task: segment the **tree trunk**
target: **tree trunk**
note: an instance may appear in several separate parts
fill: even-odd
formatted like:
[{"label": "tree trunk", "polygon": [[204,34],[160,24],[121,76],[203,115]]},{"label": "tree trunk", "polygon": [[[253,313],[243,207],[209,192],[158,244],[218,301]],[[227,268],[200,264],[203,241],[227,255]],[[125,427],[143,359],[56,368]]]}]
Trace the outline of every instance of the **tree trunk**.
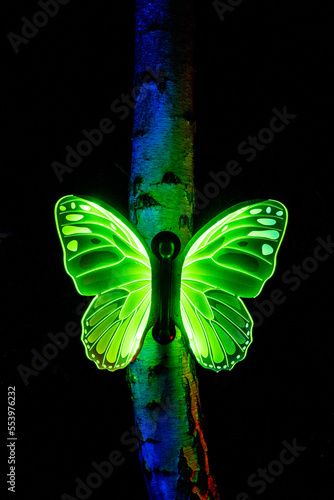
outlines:
[{"label": "tree trunk", "polygon": [[[193,52],[194,30],[192,0],[137,0],[136,11],[135,100],[132,162],[129,192],[130,218],[148,244],[157,233],[166,230],[176,233],[181,241],[181,251],[191,236],[194,199],[193,164],[193,144],[195,127],[193,103]],[[177,329],[176,338],[168,345],[160,345],[153,339],[151,331],[147,334],[141,351],[136,360],[129,365],[127,375],[132,394],[137,432],[140,437],[140,456],[150,498],[159,500],[214,499],[219,498],[214,479],[209,469],[207,448],[202,431],[202,417],[194,362],[187,348],[182,333]]]}]

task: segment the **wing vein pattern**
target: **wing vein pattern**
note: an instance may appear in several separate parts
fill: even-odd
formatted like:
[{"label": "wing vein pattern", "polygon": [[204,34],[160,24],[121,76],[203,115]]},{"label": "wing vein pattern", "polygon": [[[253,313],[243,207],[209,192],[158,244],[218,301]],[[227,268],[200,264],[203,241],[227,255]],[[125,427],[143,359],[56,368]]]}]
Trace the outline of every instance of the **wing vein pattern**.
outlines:
[{"label": "wing vein pattern", "polygon": [[244,358],[252,341],[253,320],[241,298],[256,297],[275,270],[277,253],[285,232],[287,221],[287,210],[279,201],[268,200],[255,203],[251,203],[216,218],[213,223],[208,224],[190,240],[184,252],[185,255],[181,275],[181,315],[184,328],[191,349],[196,359],[203,367],[218,371],[232,368]]},{"label": "wing vein pattern", "polygon": [[55,215],[57,228],[64,254],[64,265],[67,272],[72,278],[78,292],[83,295],[94,297],[82,319],[82,332],[81,339],[85,347],[87,356],[101,369],[116,370],[124,367],[136,357],[142,345],[151,304],[151,265],[148,253],[144,243],[120,214],[111,208],[106,209],[91,201],[70,194],[59,200],[55,208]]}]

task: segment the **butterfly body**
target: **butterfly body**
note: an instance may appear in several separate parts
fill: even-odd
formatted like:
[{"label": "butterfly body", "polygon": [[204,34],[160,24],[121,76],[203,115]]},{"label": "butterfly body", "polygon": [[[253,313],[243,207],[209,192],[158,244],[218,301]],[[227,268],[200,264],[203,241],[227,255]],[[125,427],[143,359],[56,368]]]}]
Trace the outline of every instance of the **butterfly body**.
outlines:
[{"label": "butterfly body", "polygon": [[56,224],[63,249],[65,269],[72,278],[79,293],[86,295],[95,295],[82,320],[82,338],[87,354],[98,366],[112,371],[124,367],[138,355],[147,332],[153,326],[153,337],[163,345],[174,340],[176,325],[186,337],[191,352],[202,366],[217,371],[231,369],[244,358],[252,339],[253,320],[241,298],[256,297],[275,270],[276,256],[284,235],[287,222],[287,210],[280,202],[272,200],[247,202],[233,207],[219,215],[195,234],[180,254],[180,241],[176,235],[167,231],[159,233],[152,239],[152,252],[137,231],[117,212],[87,199],[70,195],[60,199],[55,208]]},{"label": "butterfly body", "polygon": [[[174,323],[171,318],[172,285],[173,283],[173,261],[178,254],[181,246],[179,238],[173,233],[168,231],[164,231],[159,233],[153,238],[151,246],[153,252],[160,262],[160,266],[158,274],[159,278],[159,318],[153,329],[152,334],[156,341],[164,345],[170,343],[175,337],[176,333]],[[154,276],[152,276],[152,281],[154,280]]]}]

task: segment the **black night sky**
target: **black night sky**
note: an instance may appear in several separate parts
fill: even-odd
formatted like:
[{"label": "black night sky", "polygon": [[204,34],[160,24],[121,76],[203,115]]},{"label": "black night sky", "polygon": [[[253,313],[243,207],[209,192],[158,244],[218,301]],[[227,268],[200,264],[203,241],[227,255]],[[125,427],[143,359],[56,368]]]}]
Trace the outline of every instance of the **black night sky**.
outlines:
[{"label": "black night sky", "polygon": [[[245,301],[250,311],[257,311],[253,343],[245,360],[230,372],[215,373],[198,367],[197,371],[211,463],[223,500],[333,500],[333,397],[333,327],[332,310],[334,246],[333,169],[333,130],[331,62],[333,7],[310,0],[281,1],[243,0],[232,3],[221,21],[212,1],[196,1],[195,102],[197,121],[195,175],[196,187],[204,197],[214,174],[222,176],[231,160],[237,161],[242,170],[206,202],[202,200],[195,218],[196,230],[228,206],[247,200],[272,198],[282,201],[289,210],[289,225],[279,254],[276,271],[256,300]],[[106,461],[113,450],[118,450],[125,459],[87,498],[94,500],[148,499],[137,453],[122,435],[132,430],[132,404],[123,369],[114,373],[99,371],[86,357],[78,334],[68,338],[68,344],[24,381],[18,366],[33,368],[32,358],[52,342],[52,334],[77,331],[84,306],[63,266],[61,249],[56,231],[53,212],[56,201],[66,194],[88,195],[109,203],[126,217],[131,154],[132,109],[124,119],[110,108],[123,95],[130,95],[133,86],[135,2],[59,0],[59,9],[37,33],[26,27],[26,44],[7,33],[22,36],[23,18],[31,21],[43,2],[28,0],[6,0],[2,1],[3,89],[0,245],[2,304],[0,328],[4,345],[1,358],[1,381],[4,423],[1,430],[2,458],[7,461],[6,403],[8,386],[16,387],[16,496],[8,492],[3,473],[2,480],[7,497],[58,500],[76,497],[76,477],[84,481],[94,470],[92,463]],[[84,137],[82,130],[96,128],[103,119],[111,119],[116,128],[70,172],[64,172],[60,183],[51,163],[65,163],[66,147],[75,148]],[[286,445],[297,447],[293,461],[282,466]],[[259,479],[259,469],[271,470],[267,479]],[[279,113],[286,115],[282,122],[272,118]],[[271,124],[280,130],[265,134]],[[248,143],[257,137],[257,146]]]}]

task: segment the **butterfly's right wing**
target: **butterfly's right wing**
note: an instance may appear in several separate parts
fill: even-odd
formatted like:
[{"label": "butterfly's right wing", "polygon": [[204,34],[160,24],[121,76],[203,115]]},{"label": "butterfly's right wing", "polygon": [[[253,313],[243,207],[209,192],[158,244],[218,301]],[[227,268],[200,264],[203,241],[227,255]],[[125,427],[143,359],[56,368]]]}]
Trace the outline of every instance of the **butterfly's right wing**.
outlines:
[{"label": "butterfly's right wing", "polygon": [[178,258],[177,268],[180,276],[181,290],[180,300],[174,302],[180,303],[180,313],[176,312],[173,318],[188,337],[190,347],[199,363],[206,368],[218,371],[233,368],[237,362],[243,359],[251,342],[253,321],[240,297],[254,297],[258,295],[266,282],[273,274],[276,264],[276,257],[285,232],[287,221],[287,211],[283,204],[274,200],[247,202],[231,208],[206,225],[191,239],[184,251]]},{"label": "butterfly's right wing", "polygon": [[125,367],[137,355],[149,326],[149,321],[151,306],[151,264],[147,249],[141,237],[121,215],[111,208],[107,209],[87,199],[69,195],[59,200],[55,208],[56,223],[64,254],[64,265],[67,272],[72,278],[79,293],[88,296],[96,295],[82,319],[82,340],[85,346],[87,356],[100,368],[114,370]]}]

